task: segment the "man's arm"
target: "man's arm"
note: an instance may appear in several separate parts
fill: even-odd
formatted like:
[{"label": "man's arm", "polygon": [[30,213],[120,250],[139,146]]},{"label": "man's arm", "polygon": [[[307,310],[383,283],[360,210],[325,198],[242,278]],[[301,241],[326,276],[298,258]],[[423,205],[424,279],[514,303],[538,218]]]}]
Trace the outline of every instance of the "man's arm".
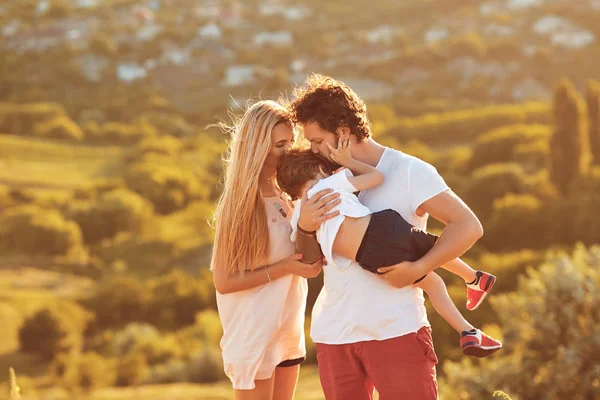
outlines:
[{"label": "man's arm", "polygon": [[447,225],[434,247],[416,262],[405,262],[389,267],[380,268],[378,272],[384,272],[383,277],[391,284],[397,287],[402,287],[410,284],[420,277],[451,261],[465,253],[483,234],[483,227],[475,215],[463,201],[452,191],[448,190],[439,194],[424,202],[419,208]]}]

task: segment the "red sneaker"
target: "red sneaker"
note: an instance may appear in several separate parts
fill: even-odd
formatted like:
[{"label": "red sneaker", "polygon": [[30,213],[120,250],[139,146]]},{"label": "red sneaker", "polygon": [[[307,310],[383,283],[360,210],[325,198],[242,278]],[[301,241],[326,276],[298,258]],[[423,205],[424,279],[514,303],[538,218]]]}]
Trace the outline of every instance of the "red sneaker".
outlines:
[{"label": "red sneaker", "polygon": [[470,284],[467,284],[467,297],[466,308],[471,311],[476,309],[480,305],[491,290],[496,280],[495,276],[485,272],[477,271],[477,277],[474,283]]},{"label": "red sneaker", "polygon": [[463,353],[467,355],[480,358],[488,356],[499,350],[502,346],[501,342],[489,336],[478,329],[475,329],[470,331],[464,331],[461,333],[460,342]]}]

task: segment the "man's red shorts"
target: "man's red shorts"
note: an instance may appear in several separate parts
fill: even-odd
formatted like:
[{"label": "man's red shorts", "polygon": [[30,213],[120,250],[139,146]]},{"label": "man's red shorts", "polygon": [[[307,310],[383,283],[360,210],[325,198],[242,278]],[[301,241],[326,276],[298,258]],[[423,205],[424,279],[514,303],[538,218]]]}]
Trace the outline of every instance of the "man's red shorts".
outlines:
[{"label": "man's red shorts", "polygon": [[438,392],[435,367],[438,361],[433,346],[430,327],[423,327],[417,332],[381,341],[367,341],[338,345],[332,345],[317,343],[317,357],[321,383],[327,400],[373,400],[374,387],[378,392],[381,400],[438,400]]}]

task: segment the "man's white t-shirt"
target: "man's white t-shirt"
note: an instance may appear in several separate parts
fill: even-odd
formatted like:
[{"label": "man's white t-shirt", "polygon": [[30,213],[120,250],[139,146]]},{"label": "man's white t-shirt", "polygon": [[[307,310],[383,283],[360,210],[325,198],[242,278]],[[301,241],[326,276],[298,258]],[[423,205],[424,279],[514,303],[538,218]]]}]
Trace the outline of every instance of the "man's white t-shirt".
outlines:
[{"label": "man's white t-shirt", "polygon": [[[329,344],[342,344],[373,340],[383,340],[404,335],[418,331],[421,327],[430,325],[427,319],[422,290],[413,286],[406,287],[399,289],[392,286],[379,276],[363,269],[356,262],[352,262],[348,267],[343,269],[328,265],[324,267],[324,285],[317,299],[312,314],[311,336],[314,342]],[[449,189],[446,183],[433,166],[417,158],[390,148],[386,148],[376,168],[385,175],[383,183],[375,188],[363,191],[358,195],[359,201],[373,212],[389,209],[395,210],[408,222],[419,229],[426,230],[428,214],[418,217],[415,212],[422,203]]]},{"label": "man's white t-shirt", "polygon": [[[360,202],[354,193],[358,191],[348,179],[354,176],[349,169],[345,168],[328,177],[321,179],[311,188],[307,191],[307,198],[309,199],[318,192],[325,189],[333,189],[335,193],[340,193],[340,204],[333,208],[330,212],[338,211],[340,214],[333,218],[323,222],[316,232],[318,242],[327,261],[328,265],[335,265],[340,268],[345,268],[351,264],[353,260],[334,254],[332,250],[335,239],[340,228],[346,217],[360,218],[371,214],[371,211]],[[290,238],[292,241],[296,241],[297,227],[301,206],[301,199],[296,201],[294,211],[291,220],[292,232]]]}]

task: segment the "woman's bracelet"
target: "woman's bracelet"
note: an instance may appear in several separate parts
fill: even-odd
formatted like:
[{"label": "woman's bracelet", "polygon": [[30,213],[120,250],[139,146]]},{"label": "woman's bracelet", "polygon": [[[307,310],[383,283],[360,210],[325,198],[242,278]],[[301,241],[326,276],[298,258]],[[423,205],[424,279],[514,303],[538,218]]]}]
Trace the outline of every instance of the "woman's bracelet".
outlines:
[{"label": "woman's bracelet", "polygon": [[298,232],[308,236],[316,236],[316,231],[307,231],[303,229],[298,225],[297,228]]},{"label": "woman's bracelet", "polygon": [[270,276],[267,268],[268,268],[267,264],[264,268],[268,279],[270,283],[271,281],[272,283],[272,280]]}]

